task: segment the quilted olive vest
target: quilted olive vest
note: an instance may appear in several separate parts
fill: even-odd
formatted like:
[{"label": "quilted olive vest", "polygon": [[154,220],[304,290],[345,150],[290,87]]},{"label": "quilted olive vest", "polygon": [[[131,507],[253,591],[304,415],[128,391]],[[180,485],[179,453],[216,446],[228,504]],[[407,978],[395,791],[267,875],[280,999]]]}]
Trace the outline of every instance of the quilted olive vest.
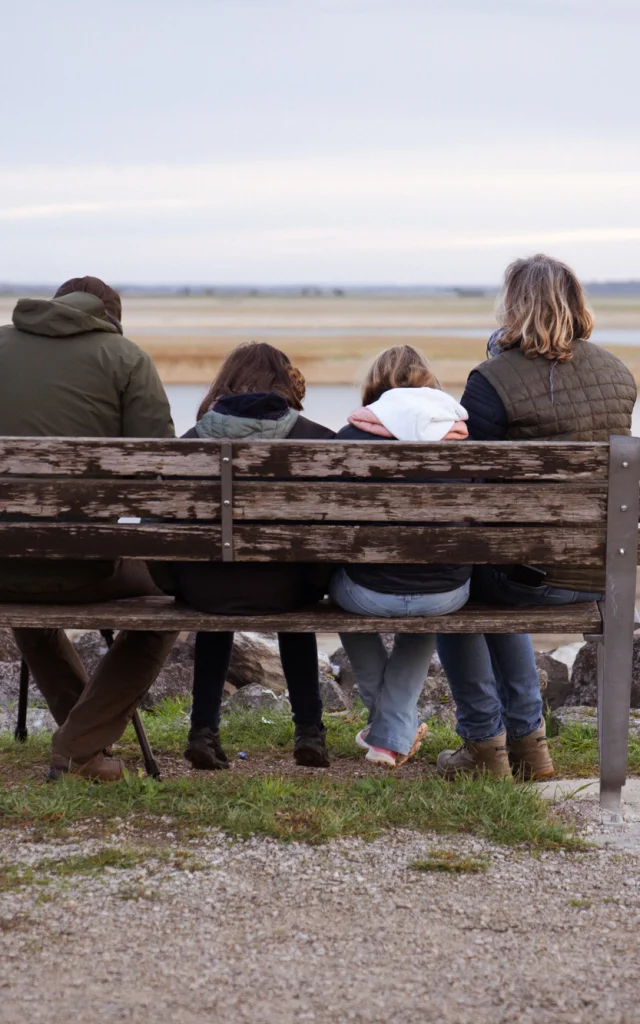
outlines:
[{"label": "quilted olive vest", "polygon": [[617,357],[598,345],[578,340],[574,345],[574,355],[569,363],[553,363],[541,357],[527,359],[518,348],[507,350],[476,368],[496,390],[504,406],[508,421],[507,439],[518,440],[546,439],[582,441],[607,441],[612,434],[630,434],[632,414],[637,392],[634,376]]},{"label": "quilted olive vest", "polygon": [[[604,349],[590,342],[579,341],[574,343],[574,356],[569,363],[557,364],[540,357],[528,359],[516,348],[504,351],[477,368],[495,389],[503,403],[508,419],[508,440],[539,440],[608,441],[612,434],[630,434],[633,410],[637,392],[634,376],[619,359]],[[605,584],[604,573],[578,566],[543,567],[547,573],[545,583],[551,586],[586,592],[603,592]]]}]

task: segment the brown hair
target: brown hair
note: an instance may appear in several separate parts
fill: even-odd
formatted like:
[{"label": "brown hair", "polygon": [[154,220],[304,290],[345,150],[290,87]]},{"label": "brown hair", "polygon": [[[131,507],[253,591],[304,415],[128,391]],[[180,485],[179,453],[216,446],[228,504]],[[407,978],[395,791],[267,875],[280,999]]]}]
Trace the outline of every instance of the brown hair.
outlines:
[{"label": "brown hair", "polygon": [[120,296],[117,291],[98,278],[90,276],[79,278],[74,278],[67,281],[59,287],[54,296],[56,298],[76,292],[87,292],[102,300],[107,313],[119,322],[122,318],[122,308]]},{"label": "brown hair", "polygon": [[239,394],[275,392],[283,397],[292,409],[301,410],[306,391],[305,379],[300,371],[292,365],[288,356],[280,350],[264,342],[246,342],[235,348],[225,359],[198,411],[198,420],[204,415],[219,398]]},{"label": "brown hair", "polygon": [[587,306],[581,284],[571,269],[563,263],[545,255],[539,254],[527,259],[516,260],[506,269],[503,290],[498,303],[498,319],[503,329],[498,341],[500,348],[507,349],[518,346],[526,357],[532,359],[539,356],[560,362],[569,362],[573,356],[572,346],[574,341],[589,338],[593,328],[593,317]]},{"label": "brown hair", "polygon": [[396,388],[439,387],[439,383],[432,372],[424,355],[410,345],[397,345],[384,350],[374,361],[362,384],[362,404],[366,406],[377,400],[387,391]]}]

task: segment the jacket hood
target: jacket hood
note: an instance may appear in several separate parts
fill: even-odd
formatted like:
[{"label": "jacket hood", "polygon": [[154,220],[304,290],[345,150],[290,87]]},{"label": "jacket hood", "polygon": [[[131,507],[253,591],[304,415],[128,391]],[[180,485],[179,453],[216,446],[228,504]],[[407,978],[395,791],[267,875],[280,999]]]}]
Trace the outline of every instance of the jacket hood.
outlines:
[{"label": "jacket hood", "polygon": [[77,292],[54,299],[39,299],[23,298],[18,301],[13,313],[12,320],[15,327],[28,333],[50,337],[67,337],[94,331],[114,333],[122,333],[118,323],[107,315],[103,301],[87,292]]},{"label": "jacket hood", "polygon": [[450,395],[437,389],[424,388],[398,388],[387,391],[376,401],[366,407],[388,431],[396,439],[406,441],[440,441],[451,431],[455,424],[468,419],[467,411]]},{"label": "jacket hood", "polygon": [[275,393],[262,394],[256,393],[221,398],[215,404],[198,422],[195,427],[198,437],[206,439],[234,438],[238,439],[253,438],[267,440],[285,439],[293,428],[298,418],[298,412],[290,408],[283,397]]}]

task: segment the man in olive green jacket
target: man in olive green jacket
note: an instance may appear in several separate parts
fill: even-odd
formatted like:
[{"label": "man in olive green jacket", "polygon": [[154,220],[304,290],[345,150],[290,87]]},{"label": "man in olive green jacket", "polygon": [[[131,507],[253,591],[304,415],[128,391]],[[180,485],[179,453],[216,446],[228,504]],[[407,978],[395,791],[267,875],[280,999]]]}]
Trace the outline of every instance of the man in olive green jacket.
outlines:
[{"label": "man in olive green jacket", "polygon": [[[106,437],[171,437],[175,435],[168,400],[151,358],[122,334],[120,296],[97,278],[85,277],[65,282],[52,300],[20,298],[13,313],[13,325],[0,328],[0,436]],[[59,726],[52,743],[52,778],[63,772],[107,781],[122,778],[122,761],[105,755],[102,750],[120,737],[138,703],[157,676],[175,640],[175,635],[148,631],[122,631],[89,680],[72,644],[62,629],[15,629],[16,641]],[[131,562],[65,562],[0,559],[0,602],[80,603],[151,594],[156,590],[144,564]]]}]

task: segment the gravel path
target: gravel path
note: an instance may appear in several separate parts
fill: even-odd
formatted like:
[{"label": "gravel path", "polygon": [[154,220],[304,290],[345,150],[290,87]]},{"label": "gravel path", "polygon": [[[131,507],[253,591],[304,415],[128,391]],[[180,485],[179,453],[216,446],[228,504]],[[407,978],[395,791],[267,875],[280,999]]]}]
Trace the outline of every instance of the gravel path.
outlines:
[{"label": "gravel path", "polygon": [[[161,857],[127,870],[104,868],[96,875],[59,878],[0,894],[0,1020],[5,1024],[68,1024],[79,1021],[191,1024],[274,1024],[370,1022],[468,1024],[572,1024],[580,1021],[632,1024],[639,1022],[637,968],[640,950],[640,851],[599,848],[585,854],[543,854],[537,858],[469,838],[397,834],[372,843],[341,841],[315,848],[260,839],[236,843],[217,834],[182,845],[169,833],[152,841]],[[4,831],[2,857],[4,863],[35,865],[39,860],[94,852],[105,847],[105,840],[34,842],[28,836]],[[418,873],[407,866],[434,847],[490,858],[485,874]],[[175,867],[177,849],[188,850],[182,870]],[[126,832],[107,841],[118,848],[126,843]],[[592,836],[606,843],[608,836],[592,826]]]}]

